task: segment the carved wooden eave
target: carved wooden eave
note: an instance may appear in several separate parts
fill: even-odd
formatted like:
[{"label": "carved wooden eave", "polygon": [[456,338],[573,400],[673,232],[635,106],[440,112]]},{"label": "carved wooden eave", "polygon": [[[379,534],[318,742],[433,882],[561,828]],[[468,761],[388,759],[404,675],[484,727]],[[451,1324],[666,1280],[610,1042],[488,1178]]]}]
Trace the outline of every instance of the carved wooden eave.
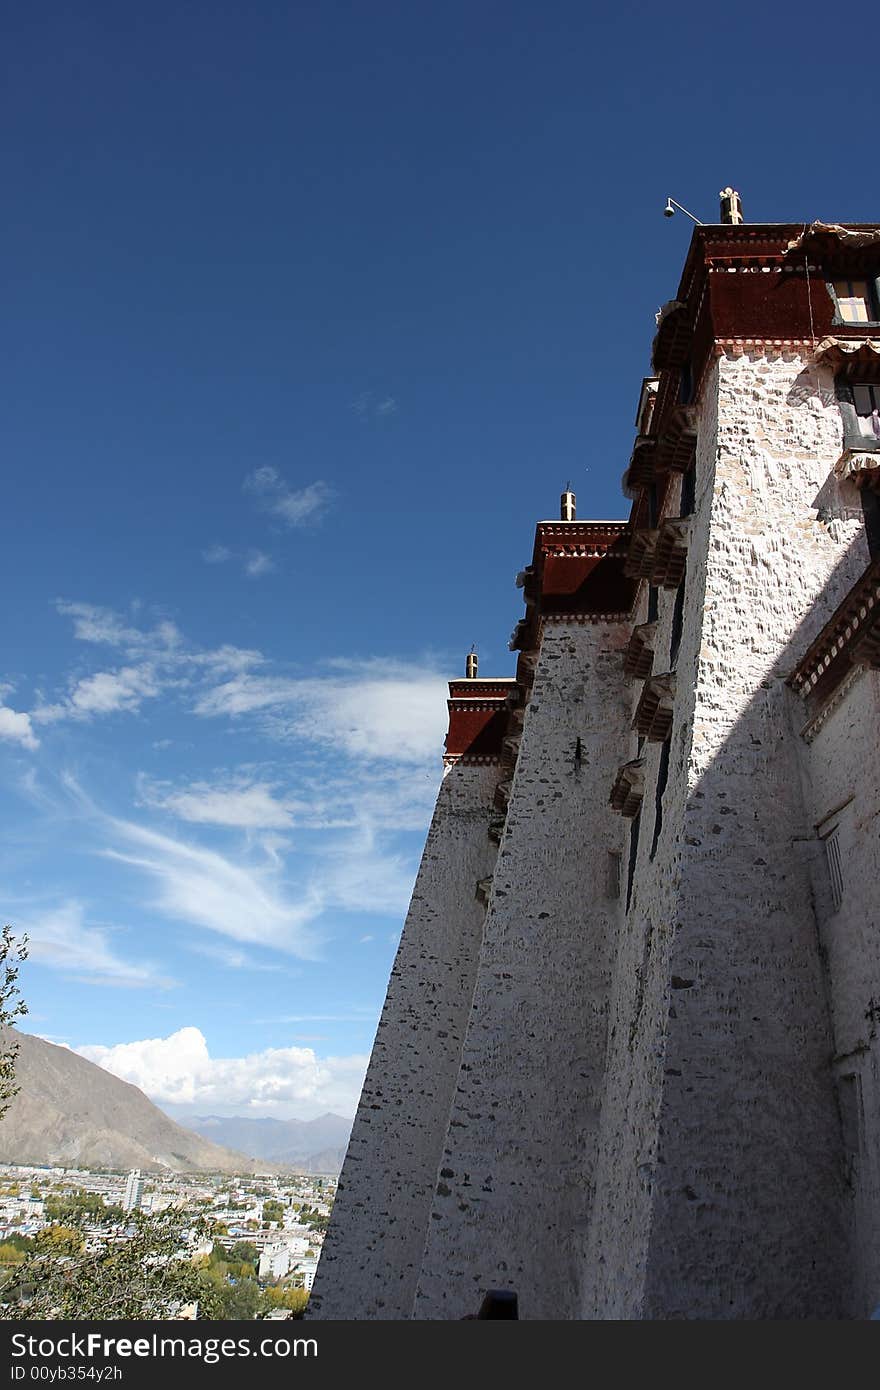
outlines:
[{"label": "carved wooden eave", "polygon": [[657,439],[651,436],[639,436],[636,440],[630,462],[623,478],[623,489],[625,494],[631,498],[654,481],[657,446]]},{"label": "carved wooden eave", "polygon": [[611,791],[610,804],[613,810],[628,818],[632,818],[639,812],[644,795],[645,783],[644,758],[638,758],[624,764],[619,768],[616,779]]},{"label": "carved wooden eave", "polygon": [[852,366],[858,370],[865,367],[876,369],[880,362],[880,336],[852,336],[830,335],[825,337],[815,346],[812,355],[814,361],[824,363],[833,367]]},{"label": "carved wooden eave", "polygon": [[788,243],[784,254],[789,255],[802,251],[833,253],[843,247],[859,249],[874,246],[880,243],[880,231],[876,226],[848,227],[838,224],[826,224],[820,221],[814,221],[810,226],[804,229],[800,235]]},{"label": "carved wooden eave", "polygon": [[674,300],[664,305],[657,317],[657,331],[652,347],[652,365],[655,373],[665,370],[679,371],[690,358],[693,335],[693,324],[687,303]]},{"label": "carved wooden eave", "polygon": [[697,441],[696,410],[692,406],[676,405],[669,413],[658,441],[655,459],[655,465],[658,472],[671,471],[681,473],[687,472],[694,460]]},{"label": "carved wooden eave", "polygon": [[646,681],[640,697],[633,721],[633,726],[641,736],[652,742],[664,742],[669,736],[672,724],[676,684],[674,672],[668,672],[653,677]]},{"label": "carved wooden eave", "polygon": [[639,579],[649,578],[653,570],[655,549],[659,530],[652,528],[639,528],[633,532],[623,572],[630,578]]},{"label": "carved wooden eave", "polygon": [[677,589],[684,576],[686,566],[688,543],[692,521],[691,517],[672,517],[664,520],[658,529],[653,555],[653,563],[649,577],[651,583],[658,587],[669,589]]},{"label": "carved wooden eave", "polygon": [[846,448],[832,469],[836,477],[841,480],[849,478],[858,488],[868,487],[875,491],[880,490],[880,448],[874,451]]},{"label": "carved wooden eave", "polygon": [[624,655],[624,673],[631,678],[645,679],[650,675],[654,657],[654,641],[658,624],[654,621],[638,625],[634,628]]},{"label": "carved wooden eave", "polygon": [[802,732],[808,737],[811,724],[857,664],[876,669],[880,668],[880,558],[872,561],[823,628],[789,678],[788,683],[804,700],[811,722]]}]

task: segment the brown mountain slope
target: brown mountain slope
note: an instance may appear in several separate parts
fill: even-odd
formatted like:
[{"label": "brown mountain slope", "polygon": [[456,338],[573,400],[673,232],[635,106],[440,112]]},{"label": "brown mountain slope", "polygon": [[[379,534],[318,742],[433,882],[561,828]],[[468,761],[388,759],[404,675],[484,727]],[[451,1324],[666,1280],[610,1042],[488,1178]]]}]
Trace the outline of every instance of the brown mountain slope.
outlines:
[{"label": "brown mountain slope", "polygon": [[253,1172],[254,1160],[213,1143],[180,1126],[163,1114],[140,1090],[72,1052],[31,1035],[5,1028],[0,1029],[0,1045],[6,1046],[14,1035],[20,1045],[16,1066],[16,1082],[21,1088],[0,1124],[0,1162],[48,1164],[62,1166],[157,1169],[180,1171]]}]

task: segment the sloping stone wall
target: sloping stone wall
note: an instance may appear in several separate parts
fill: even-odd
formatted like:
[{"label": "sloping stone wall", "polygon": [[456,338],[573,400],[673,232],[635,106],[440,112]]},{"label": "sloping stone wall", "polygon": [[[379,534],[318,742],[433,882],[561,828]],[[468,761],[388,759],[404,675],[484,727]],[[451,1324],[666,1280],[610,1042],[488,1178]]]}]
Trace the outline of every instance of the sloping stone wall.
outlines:
[{"label": "sloping stone wall", "polygon": [[[880,873],[880,674],[858,668],[845,688],[840,691],[809,745],[801,743],[813,835],[810,859],[815,902],[830,981],[834,1042],[834,1071],[843,1126],[844,1205],[851,1252],[852,1279],[848,1312],[855,1318],[866,1318],[880,1303],[880,1120],[880,920],[877,908]],[[838,894],[832,888],[829,838],[834,837],[840,873]],[[797,719],[802,723],[805,715],[797,700]]]},{"label": "sloping stone wall", "polygon": [[414,1317],[455,1319],[476,1311],[487,1288],[508,1288],[518,1292],[521,1318],[566,1319],[578,1314],[604,1066],[610,960],[617,910],[616,859],[623,847],[621,820],[608,807],[609,791],[627,735],[630,712],[620,664],[627,628],[567,621],[545,625],[487,913],[474,1002],[433,1204]]},{"label": "sloping stone wall", "polygon": [[491,874],[497,850],[486,834],[499,770],[496,764],[478,765],[454,764],[442,782],[379,1025],[308,1310],[310,1316],[341,1319],[409,1318],[472,995],[485,909],[475,896],[476,882]]}]

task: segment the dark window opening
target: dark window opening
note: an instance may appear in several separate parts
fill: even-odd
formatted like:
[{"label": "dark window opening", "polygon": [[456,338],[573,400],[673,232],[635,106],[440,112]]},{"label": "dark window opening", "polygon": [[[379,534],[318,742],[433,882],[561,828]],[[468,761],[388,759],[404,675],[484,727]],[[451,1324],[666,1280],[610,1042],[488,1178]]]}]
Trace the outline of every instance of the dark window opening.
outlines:
[{"label": "dark window opening", "polygon": [[691,515],[695,508],[696,474],[695,465],[693,465],[683,474],[682,478],[679,514],[683,517]]},{"label": "dark window opening", "polygon": [[880,381],[854,380],[842,376],[837,379],[836,390],[844,428],[844,444],[847,449],[870,450],[880,449]]},{"label": "dark window opening", "polygon": [[671,740],[666,740],[662,745],[658,770],[658,775],[655,796],[655,819],[650,859],[654,859],[662,826],[662,800],[668,779]]},{"label": "dark window opening", "polygon": [[683,628],[684,605],[685,595],[685,581],[684,576],[676,592],[675,602],[672,617],[670,651],[670,669],[675,668],[680,646]]},{"label": "dark window opening", "polygon": [[648,506],[648,517],[649,525],[652,529],[657,526],[658,522],[659,506],[657,483],[652,481],[647,490]]},{"label": "dark window opening", "polygon": [[629,912],[637,857],[641,812],[631,819],[630,826],[629,849],[626,900],[626,911]]},{"label": "dark window opening", "polygon": [[861,498],[869,552],[872,560],[880,557],[880,494],[866,484],[861,491]]},{"label": "dark window opening", "polygon": [[681,369],[679,392],[679,403],[683,405],[689,405],[693,398],[693,377],[692,364],[688,360]]},{"label": "dark window opening", "polygon": [[853,401],[857,427],[859,434],[873,441],[880,439],[880,383],[852,383]]},{"label": "dark window opening", "polygon": [[659,592],[658,587],[649,585],[648,592],[648,605],[647,622],[654,622],[658,620],[659,604],[658,596]]}]

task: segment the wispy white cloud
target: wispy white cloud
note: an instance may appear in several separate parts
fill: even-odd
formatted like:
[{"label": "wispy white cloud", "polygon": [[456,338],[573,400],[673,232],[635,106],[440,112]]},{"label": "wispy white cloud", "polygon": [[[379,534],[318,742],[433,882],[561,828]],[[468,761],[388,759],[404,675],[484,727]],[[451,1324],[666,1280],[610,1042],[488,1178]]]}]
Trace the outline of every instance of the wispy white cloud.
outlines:
[{"label": "wispy white cloud", "polygon": [[[153,699],[173,689],[184,689],[253,670],[265,663],[261,653],[227,644],[209,651],[189,645],[173,622],[164,619],[148,630],[132,626],[112,610],[77,602],[57,601],[57,611],[73,619],[75,637],[83,642],[119,648],[127,664],[70,680],[67,690],[52,701],[42,698],[28,717],[36,724],[48,725],[64,720],[84,721],[116,713],[136,713],[145,700]],[[10,725],[21,733],[23,725]]]},{"label": "wispy white cloud", "polygon": [[204,692],[196,701],[195,713],[208,717],[261,713],[273,715],[272,732],[280,736],[299,736],[316,743],[329,743],[359,757],[414,764],[435,757],[441,748],[446,716],[446,680],[438,673],[423,668],[373,661],[346,664],[346,669],[323,676],[299,679],[244,672]]},{"label": "wispy white cloud", "polygon": [[203,782],[193,782],[183,790],[170,791],[157,784],[141,781],[142,795],[148,804],[170,811],[181,819],[194,823],[216,825],[250,830],[269,829],[287,829],[293,825],[293,815],[286,805],[275,797],[272,787],[264,783],[254,783],[250,785],[224,786],[213,785]]},{"label": "wispy white cloud", "polygon": [[167,619],[160,620],[151,631],[144,631],[126,623],[112,610],[86,603],[57,600],[55,606],[60,613],[74,620],[74,635],[78,640],[124,647],[134,651],[146,649],[170,651],[177,647],[182,639],[177,625]]},{"label": "wispy white cloud", "polygon": [[24,712],[18,712],[7,706],[0,704],[0,739],[10,742],[17,743],[29,751],[34,751],[39,745],[39,740],[34,734],[31,722],[31,716]]},{"label": "wispy white cloud", "polygon": [[123,667],[116,671],[105,671],[77,680],[68,695],[56,703],[37,706],[32,712],[32,719],[38,723],[52,723],[64,719],[87,720],[100,715],[137,711],[144,700],[158,695],[163,687],[155,669],[149,662],[136,666]]},{"label": "wispy white cloud", "polygon": [[382,396],[368,390],[359,393],[351,403],[351,408],[361,421],[365,422],[372,418],[388,418],[398,413],[398,402],[393,396],[387,395]]},{"label": "wispy white cloud", "polygon": [[246,559],[244,565],[244,572],[248,577],[256,578],[273,571],[276,566],[270,555],[255,549]]},{"label": "wispy white cloud", "polygon": [[89,983],[125,987],[170,987],[174,981],[162,975],[153,964],[127,962],[118,955],[111,944],[111,933],[105,928],[86,925],[84,905],[74,900],[68,900],[60,906],[23,920],[22,925],[29,938],[29,957],[32,962],[44,965]]},{"label": "wispy white cloud", "polygon": [[235,1110],[243,1114],[285,1117],[333,1111],[353,1115],[369,1059],[364,1054],[319,1059],[312,1048],[294,1046],[269,1049],[239,1057],[212,1058],[205,1035],[197,1027],[184,1027],[167,1037],[147,1039],[112,1046],[82,1045],[75,1051],[120,1078],[135,1085],[160,1105],[197,1105],[212,1113]]},{"label": "wispy white cloud", "polygon": [[186,949],[205,958],[213,960],[230,969],[291,975],[298,975],[302,973],[299,967],[282,966],[278,964],[277,958],[270,961],[259,961],[251,954],[239,948],[220,943],[191,941],[186,944]]},{"label": "wispy white cloud", "polygon": [[322,909],[323,895],[311,884],[294,900],[288,896],[274,867],[250,867],[218,853],[159,833],[130,821],[112,820],[107,822],[115,839],[128,845],[128,849],[104,848],[103,856],[134,866],[152,878],[158,891],[155,906],[168,916],[239,941],[274,947],[306,959],[316,954],[316,938],[309,925]]},{"label": "wispy white cloud", "polygon": [[232,557],[232,551],[227,547],[219,544],[215,544],[202,550],[201,554],[204,562],[210,565],[217,565],[227,563]]},{"label": "wispy white cloud", "polygon": [[324,481],[318,480],[299,490],[291,489],[276,468],[267,465],[258,468],[245,477],[243,489],[255,497],[261,509],[279,518],[288,526],[297,527],[318,519],[332,496],[332,491]]}]

